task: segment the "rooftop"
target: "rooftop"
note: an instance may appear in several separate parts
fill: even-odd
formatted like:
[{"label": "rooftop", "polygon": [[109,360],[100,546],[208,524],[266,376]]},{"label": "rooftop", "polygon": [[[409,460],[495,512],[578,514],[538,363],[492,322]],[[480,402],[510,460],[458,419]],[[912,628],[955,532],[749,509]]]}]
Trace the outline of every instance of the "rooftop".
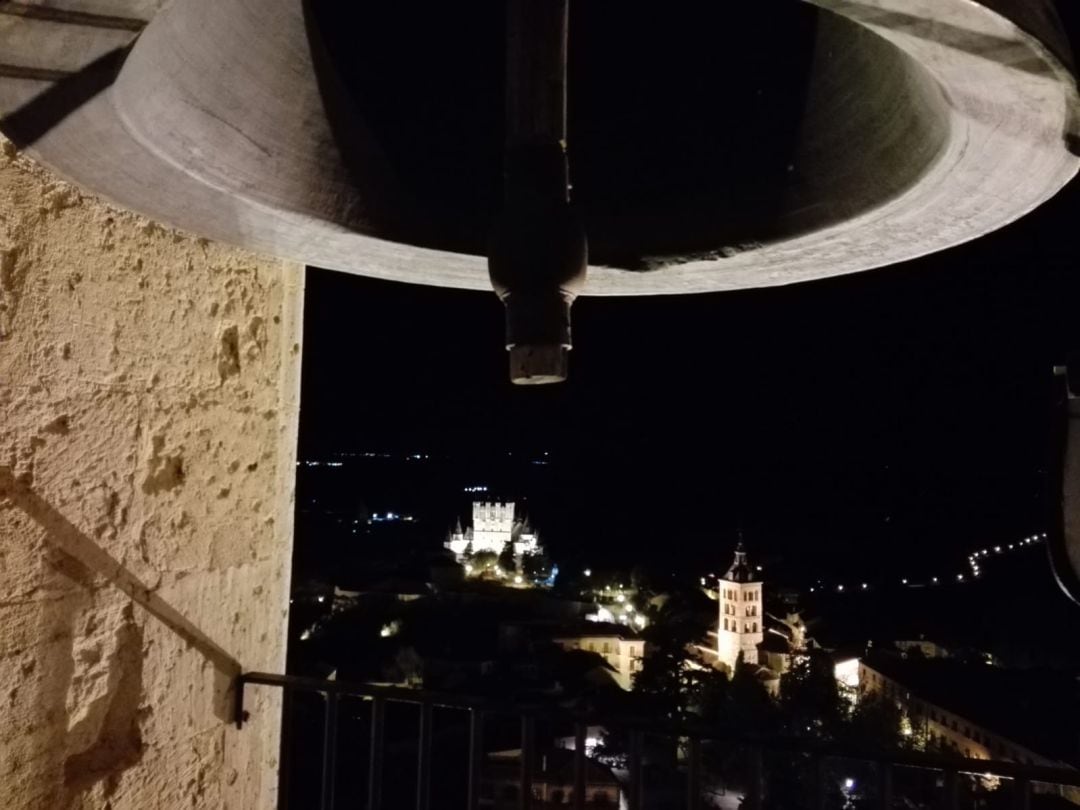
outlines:
[{"label": "rooftop", "polygon": [[733,562],[723,579],[731,582],[748,583],[756,581],[754,572],[747,560],[747,556],[741,537],[735,552],[735,557]]}]

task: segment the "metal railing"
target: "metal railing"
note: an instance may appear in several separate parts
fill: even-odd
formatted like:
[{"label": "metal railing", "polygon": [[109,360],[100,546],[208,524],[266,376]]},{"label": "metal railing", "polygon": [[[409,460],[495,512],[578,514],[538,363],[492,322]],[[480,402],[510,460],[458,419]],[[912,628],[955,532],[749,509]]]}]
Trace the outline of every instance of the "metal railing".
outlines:
[{"label": "metal railing", "polygon": [[[1080,770],[1027,765],[1014,762],[965,758],[896,750],[880,751],[817,742],[802,738],[735,735],[702,724],[641,722],[634,719],[565,715],[574,728],[573,787],[566,808],[586,809],[587,727],[607,721],[629,733],[623,788],[630,810],[642,810],[644,805],[643,752],[646,735],[680,741],[685,773],[687,810],[698,810],[702,805],[703,777],[702,750],[705,743],[721,743],[738,746],[749,753],[749,775],[745,799],[749,810],[762,808],[768,791],[765,755],[808,756],[816,771],[813,808],[827,807],[826,763],[837,760],[871,764],[876,770],[876,804],[884,810],[894,807],[894,777],[900,768],[934,772],[939,789],[936,805],[947,810],[960,808],[962,775],[1010,780],[1013,808],[1025,810],[1030,807],[1034,784],[1080,789]],[[320,694],[325,697],[321,767],[320,810],[340,810],[335,802],[338,761],[338,725],[341,697],[359,699],[370,704],[370,744],[368,748],[366,806],[370,810],[383,810],[384,742],[387,704],[410,704],[418,707],[415,808],[430,810],[431,794],[433,709],[442,708],[467,713],[468,727],[466,809],[475,810],[481,805],[481,782],[484,759],[483,739],[485,718],[498,713],[520,718],[520,764],[517,795],[518,808],[529,810],[541,804],[533,796],[536,755],[536,725],[538,717],[548,719],[559,715],[548,706],[535,707],[408,688],[349,683],[306,677],[250,672],[238,676],[235,687],[235,723],[240,729],[248,716],[245,706],[245,690],[256,685],[282,689],[286,696],[299,692]],[[287,772],[290,763],[282,761],[282,770]]]}]

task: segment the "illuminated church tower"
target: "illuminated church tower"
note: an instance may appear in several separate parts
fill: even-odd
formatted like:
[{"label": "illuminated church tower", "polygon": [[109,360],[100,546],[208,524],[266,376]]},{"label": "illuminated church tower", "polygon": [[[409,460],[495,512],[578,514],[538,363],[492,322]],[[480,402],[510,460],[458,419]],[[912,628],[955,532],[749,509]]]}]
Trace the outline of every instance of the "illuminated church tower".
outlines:
[{"label": "illuminated church tower", "polygon": [[763,612],[763,585],[756,578],[746,558],[746,553],[740,537],[733,563],[718,585],[720,610],[720,619],[718,629],[718,659],[732,672],[738,657],[742,652],[744,663],[758,664],[758,645],[764,639]]}]

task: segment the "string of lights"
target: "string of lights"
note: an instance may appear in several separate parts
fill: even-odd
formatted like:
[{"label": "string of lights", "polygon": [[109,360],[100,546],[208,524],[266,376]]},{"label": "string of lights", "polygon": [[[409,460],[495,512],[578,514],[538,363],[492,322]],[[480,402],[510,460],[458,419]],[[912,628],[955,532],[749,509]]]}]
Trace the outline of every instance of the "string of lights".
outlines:
[{"label": "string of lights", "polygon": [[[982,560],[1020,550],[1042,542],[1048,535],[1044,532],[1027,536],[1015,542],[987,547],[973,551],[967,555],[968,569],[950,576],[942,575],[935,575],[919,580],[903,577],[898,581],[901,586],[916,588],[939,585],[949,581],[961,584],[969,583],[982,577]],[[832,584],[819,580],[808,589],[811,593],[831,591],[837,593],[863,592],[871,589],[871,582],[860,582],[849,586],[844,583]]]}]

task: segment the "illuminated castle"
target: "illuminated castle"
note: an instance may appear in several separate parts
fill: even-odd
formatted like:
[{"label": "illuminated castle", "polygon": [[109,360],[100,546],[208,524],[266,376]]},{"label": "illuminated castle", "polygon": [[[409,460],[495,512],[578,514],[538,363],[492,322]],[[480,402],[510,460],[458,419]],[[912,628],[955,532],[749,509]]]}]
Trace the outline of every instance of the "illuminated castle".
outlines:
[{"label": "illuminated castle", "polygon": [[758,664],[758,646],[764,639],[763,584],[755,576],[746,558],[746,553],[740,538],[733,564],[718,584],[720,615],[718,630],[718,659],[732,672],[741,653],[746,664]]},{"label": "illuminated castle", "polygon": [[472,506],[472,525],[464,531],[459,521],[444,544],[460,562],[470,555],[485,552],[502,553],[507,543],[511,543],[514,556],[519,568],[522,556],[541,552],[538,535],[531,527],[526,519],[515,517],[515,504],[511,502],[501,502],[473,501]]}]

